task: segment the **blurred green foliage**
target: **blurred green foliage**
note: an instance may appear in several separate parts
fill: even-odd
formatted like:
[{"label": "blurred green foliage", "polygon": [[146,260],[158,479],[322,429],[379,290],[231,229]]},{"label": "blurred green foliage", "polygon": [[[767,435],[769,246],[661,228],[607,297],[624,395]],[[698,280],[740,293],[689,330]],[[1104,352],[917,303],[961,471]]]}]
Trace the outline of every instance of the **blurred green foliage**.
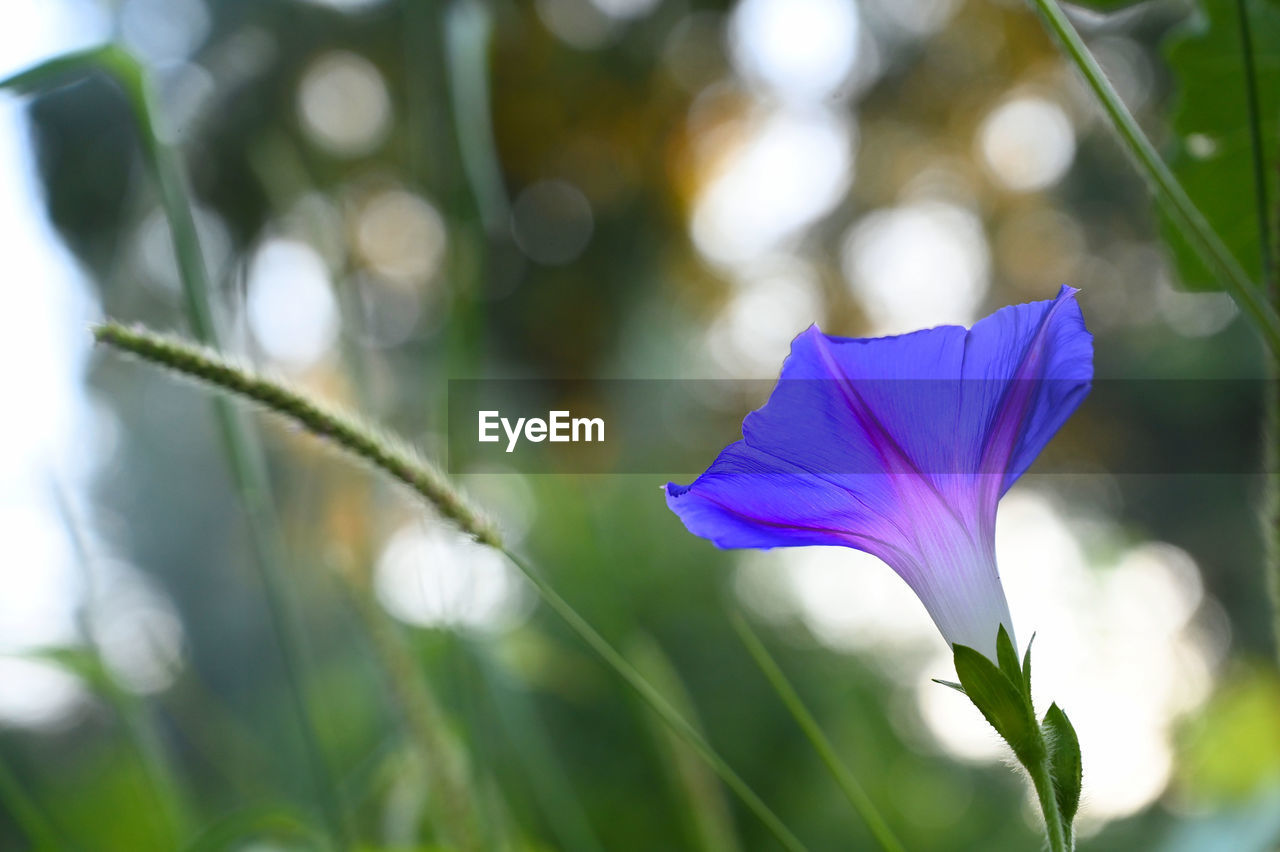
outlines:
[{"label": "blurred green foliage", "polygon": [[[1171,108],[1172,126],[1177,140],[1172,165],[1183,186],[1254,281],[1264,280],[1259,245],[1264,239],[1274,256],[1276,235],[1269,227],[1260,234],[1258,215],[1244,215],[1250,203],[1259,205],[1273,223],[1280,184],[1280,57],[1280,2],[1257,0],[1240,5],[1234,0],[1209,0],[1195,18],[1171,37],[1165,51],[1177,93]],[[1187,286],[1199,289],[1220,289],[1175,228],[1165,223],[1166,237],[1178,266],[1180,279]],[[1256,71],[1258,122],[1262,145],[1262,162],[1255,163],[1249,122],[1241,120],[1251,111],[1243,55],[1241,8],[1245,10],[1249,42]],[[1260,165],[1263,184],[1258,186],[1254,170]]]},{"label": "blurred green foliage", "polygon": [[[529,2],[485,4],[493,29],[487,50],[459,4],[391,0],[355,14],[290,0],[219,0],[206,4],[210,25],[189,63],[210,86],[199,108],[177,125],[196,204],[226,247],[215,257],[218,308],[233,342],[259,356],[245,331],[246,265],[257,244],[281,233],[313,241],[330,264],[343,324],[335,355],[304,376],[306,383],[437,447],[449,376],[681,376],[685,354],[731,295],[732,285],[694,250],[686,226],[695,185],[689,110],[712,84],[732,77],[720,38],[729,4],[664,2],[593,51],[557,40]],[[445,720],[437,732],[463,763],[486,849],[770,849],[763,830],[561,624],[541,609],[501,636],[391,625],[369,606],[372,570],[386,537],[419,515],[396,490],[332,459],[298,436],[267,426],[261,435],[289,556],[290,592],[305,618],[307,701],[359,849],[439,849],[436,793],[405,713],[404,679],[418,677]],[[109,358],[96,364],[91,389],[120,425],[93,496],[93,532],[167,593],[182,621],[184,664],[177,681],[158,694],[126,696],[85,649],[50,651],[100,697],[68,726],[38,733],[0,731],[0,756],[64,848],[124,850],[314,848],[321,842],[310,771],[287,697],[282,659],[250,561],[244,526],[201,393]],[[901,197],[904,186],[941,161],[969,183],[994,247],[990,306],[1041,297],[1059,273],[1084,286],[1101,368],[1114,377],[1258,375],[1257,347],[1239,319],[1191,343],[1156,315],[1164,293],[1145,253],[1156,229],[1139,182],[1104,130],[1082,120],[1070,177],[1046,193],[1012,194],[982,177],[972,138],[989,105],[1017,86],[1062,86],[1059,58],[1032,16],[1016,5],[970,0],[927,41],[883,44],[882,72],[859,98],[857,177],[845,200],[803,238],[818,271],[828,330],[858,334],[867,318],[839,272],[840,242],[850,222]],[[729,627],[733,558],[686,534],[658,497],[656,476],[491,476],[483,490],[524,490],[532,527],[524,544],[567,598],[689,712],[714,744],[813,849],[872,849],[869,836]],[[1037,849],[1020,780],[1001,767],[956,762],[932,742],[906,688],[869,657],[835,653],[795,622],[768,635],[770,649],[908,849]],[[107,316],[181,327],[177,286],[143,262],[139,243],[157,212],[126,98],[102,75],[35,98],[31,110],[48,214],[89,274]],[[1254,518],[1255,478],[1125,476],[1096,491],[1055,482],[1066,504],[1110,514],[1127,536],[1173,541],[1197,557],[1208,592],[1222,605],[1238,657],[1264,656],[1270,643]],[[1176,794],[1202,807],[1268,782],[1276,695],[1268,675],[1232,680],[1189,727]],[[419,287],[408,333],[383,334],[401,303],[361,265],[352,223],[364,199],[387,186],[422,194],[445,219],[449,243],[442,273]],[[384,140],[358,156],[336,156],[315,144],[297,115],[298,84],[314,60],[337,49],[371,61],[386,86],[394,117]],[[594,229],[585,253],[566,266],[538,265],[518,248],[503,220],[508,199],[549,176],[571,182],[590,200]],[[1135,399],[1125,430],[1081,439],[1180,453],[1193,447],[1185,429],[1212,407],[1245,453],[1255,452],[1258,399]],[[1219,30],[1170,54],[1183,94],[1171,130],[1235,139],[1234,84],[1209,67],[1230,54],[1232,33]],[[1242,155],[1180,165],[1193,191],[1247,264],[1252,210]],[[1179,829],[1180,815],[1158,804],[1081,842],[1089,850],[1148,848]],[[1148,63],[1182,10],[1151,3],[1112,32]],[[673,33],[684,24],[698,61],[692,83],[668,70]],[[1138,77],[1147,121],[1158,122],[1168,95],[1164,71]],[[0,813],[0,848],[27,848],[18,813]],[[156,69],[165,105],[184,106],[180,76]],[[389,665],[385,642],[401,643],[410,669]],[[717,108],[730,112],[748,96],[732,85]]]}]

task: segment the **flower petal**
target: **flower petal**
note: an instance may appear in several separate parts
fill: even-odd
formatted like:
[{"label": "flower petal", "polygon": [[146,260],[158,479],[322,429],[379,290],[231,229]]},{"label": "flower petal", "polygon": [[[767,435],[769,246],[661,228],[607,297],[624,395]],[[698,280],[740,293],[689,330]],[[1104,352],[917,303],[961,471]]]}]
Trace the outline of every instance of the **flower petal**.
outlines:
[{"label": "flower petal", "polygon": [[949,642],[960,642],[993,656],[997,625],[1013,630],[994,557],[995,512],[999,498],[1025,470],[1088,393],[1092,376],[1092,343],[1071,287],[1063,287],[1054,300],[1007,307],[966,329],[948,325],[897,337],[855,339],[826,336],[814,326],[797,336],[769,401],[743,421],[743,440],[729,446],[691,486],[667,485],[667,503],[692,532],[724,548],[838,544],[870,552],[887,562],[914,589]]},{"label": "flower petal", "polygon": [[809,545],[841,545],[865,550],[883,558],[892,554],[882,539],[887,533],[899,538],[897,531],[881,529],[893,507],[893,495],[883,475],[825,475],[814,473],[740,441],[727,447],[704,474],[688,487],[669,482],[666,491],[668,505],[694,534],[708,539],[721,548],[763,548]]},{"label": "flower petal", "polygon": [[1006,307],[975,324],[966,339],[963,375],[965,390],[964,430],[974,435],[985,430],[980,468],[988,473],[1003,473],[1001,496],[1026,470],[1089,392],[1092,378],[1092,335],[1087,331],[1075,294],[1079,291],[1063,285],[1056,299]]}]

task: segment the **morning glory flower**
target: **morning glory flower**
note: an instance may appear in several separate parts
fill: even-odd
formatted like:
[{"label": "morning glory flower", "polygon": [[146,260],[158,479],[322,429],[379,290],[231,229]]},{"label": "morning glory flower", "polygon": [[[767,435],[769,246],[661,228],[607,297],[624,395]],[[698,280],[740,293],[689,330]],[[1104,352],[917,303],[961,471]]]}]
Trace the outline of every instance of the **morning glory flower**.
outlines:
[{"label": "morning glory flower", "polygon": [[1005,307],[971,327],[943,326],[898,336],[864,339],[828,336],[814,325],[796,337],[768,402],[743,420],[743,438],[727,447],[692,485],[667,484],[666,501],[690,531],[724,549],[838,544],[867,552],[886,562],[916,593],[948,643],[966,645],[995,660],[999,625],[1014,633],[995,558],[995,521],[998,501],[1028,467],[1088,393],[1092,377],[1092,337],[1085,327],[1073,288],[1063,286],[1054,300]]}]

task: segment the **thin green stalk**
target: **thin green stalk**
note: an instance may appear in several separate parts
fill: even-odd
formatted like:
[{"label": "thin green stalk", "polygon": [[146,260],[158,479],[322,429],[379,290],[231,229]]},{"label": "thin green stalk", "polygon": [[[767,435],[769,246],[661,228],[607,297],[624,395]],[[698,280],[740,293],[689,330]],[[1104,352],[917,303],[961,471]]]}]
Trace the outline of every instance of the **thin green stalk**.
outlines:
[{"label": "thin green stalk", "polygon": [[849,802],[862,818],[884,852],[905,852],[903,847],[849,768],[841,761],[832,744],[781,669],[740,612],[733,611],[730,617],[734,628],[766,678],[804,733],[844,793]]},{"label": "thin green stalk", "polygon": [[469,771],[458,743],[450,737],[443,710],[420,671],[402,636],[379,606],[366,586],[355,581],[347,584],[355,608],[385,671],[387,686],[394,697],[410,740],[420,753],[427,774],[432,810],[443,839],[450,849],[479,851],[484,848],[479,837],[479,823],[468,778]]},{"label": "thin green stalk", "polygon": [[[722,786],[697,755],[686,744],[650,713],[645,715],[659,740],[673,785],[682,798],[683,810],[689,815],[690,849],[705,852],[741,852],[741,846]],[[672,662],[654,639],[645,634],[640,634],[629,642],[625,650],[626,655],[646,678],[666,695],[671,703],[702,733],[703,728],[693,699]]]},{"label": "thin green stalk", "polygon": [[408,486],[436,510],[479,541],[501,551],[528,580],[545,603],[640,696],[643,701],[703,758],[787,850],[804,850],[804,846],[746,783],[679,712],[522,557],[502,545],[496,531],[456,492],[439,471],[420,458],[407,445],[350,415],[317,403],[288,388],[234,365],[207,349],[151,332],[108,323],[93,328],[97,341],[249,401],[283,417]]},{"label": "thin green stalk", "polygon": [[1031,777],[1043,815],[1050,852],[1070,852],[1073,845],[1069,838],[1069,830],[1065,829],[1055,794],[1049,760],[1047,755],[1033,764],[1026,767]]},{"label": "thin green stalk", "polygon": [[[215,405],[215,414],[244,509],[274,630],[285,665],[288,692],[301,733],[322,818],[340,847],[350,846],[349,835],[335,781],[323,753],[307,704],[303,683],[304,659],[301,619],[288,589],[289,584],[270,493],[270,483],[245,424],[230,405]],[[153,96],[141,66],[128,55],[120,52],[117,75],[129,90],[153,177],[159,189],[169,223],[182,282],[188,319],[201,342],[217,346],[219,341],[207,273],[185,181],[176,151],[157,133]]]},{"label": "thin green stalk", "polygon": [[[1265,414],[1264,435],[1267,478],[1263,522],[1266,533],[1266,562],[1268,573],[1268,589],[1272,606],[1272,624],[1276,655],[1280,661],[1280,386],[1280,353],[1268,350],[1264,355],[1268,380],[1265,391]],[[1274,308],[1280,302],[1272,253],[1272,231],[1261,117],[1251,25],[1245,0],[1237,0],[1236,7],[1240,33],[1251,151],[1261,267],[1268,298]]]},{"label": "thin green stalk", "polygon": [[28,795],[23,785],[13,773],[1,754],[0,756],[0,800],[20,830],[30,842],[34,852],[55,852],[69,848],[62,840],[52,824],[38,805]]},{"label": "thin green stalk", "polygon": [[492,123],[488,62],[488,48],[493,25],[489,8],[479,0],[462,0],[448,7],[444,22],[446,71],[458,150],[470,195],[485,231],[490,237],[505,234],[509,215],[509,205],[503,181]]},{"label": "thin green stalk", "polygon": [[167,756],[160,735],[139,698],[122,687],[106,664],[92,625],[95,585],[92,559],[86,535],[65,491],[55,482],[54,497],[74,550],[83,588],[80,604],[77,608],[77,624],[81,639],[95,664],[101,671],[102,689],[108,702],[120,720],[127,740],[135,752],[157,805],[158,815],[163,820],[168,844],[176,848],[185,841],[191,825],[190,812],[185,793],[186,789]]},{"label": "thin green stalk", "polygon": [[1275,299],[1271,240],[1273,236],[1270,224],[1270,204],[1268,198],[1265,155],[1261,122],[1257,79],[1251,27],[1245,0],[1235,0],[1240,33],[1253,173],[1255,201],[1255,211],[1259,233],[1259,248],[1263,280],[1274,305]]},{"label": "thin green stalk", "polygon": [[1147,180],[1159,201],[1223,287],[1250,318],[1272,352],[1280,354],[1280,315],[1267,300],[1262,289],[1252,281],[1189,197],[1127,108],[1063,11],[1054,0],[1030,0],[1060,42],[1069,58],[1083,76],[1138,169]]},{"label": "thin green stalk", "polygon": [[610,644],[521,557],[506,548],[501,549],[534,586],[540,596],[570,627],[587,644],[602,657],[672,730],[688,743],[788,850],[801,850],[805,848],[800,842],[749,786],[707,742],[687,720],[673,708],[661,694]]},{"label": "thin green stalk", "polygon": [[[478,367],[476,356],[484,329],[479,295],[483,288],[486,256],[483,230],[479,225],[479,198],[469,186],[457,126],[462,119],[452,98],[449,37],[446,31],[448,12],[444,3],[427,0],[399,0],[404,19],[405,121],[409,144],[407,169],[423,190],[431,193],[450,223],[450,242],[443,271],[450,320],[445,327],[442,340],[444,374],[448,376],[474,375]],[[447,411],[447,383],[440,382],[437,395],[424,402],[429,416]]]},{"label": "thin green stalk", "polygon": [[[288,691],[299,726],[321,817],[341,846],[349,846],[345,821],[334,783],[309,714],[302,685],[303,651],[301,621],[288,592],[288,581],[266,473],[251,436],[235,409],[222,400],[213,400],[214,415],[232,473],[232,480],[242,505],[271,620],[284,663]],[[183,171],[176,151],[164,141],[157,126],[154,99],[143,67],[128,52],[110,45],[55,58],[0,82],[0,87],[26,91],[55,83],[68,75],[103,70],[116,79],[130,101],[147,165],[158,191],[170,226],[187,318],[198,341],[215,346],[219,339],[209,281]]]},{"label": "thin green stalk", "polygon": [[468,642],[464,646],[479,671],[487,692],[502,724],[532,780],[532,793],[542,810],[559,849],[569,852],[604,852],[597,838],[581,802],[575,795],[570,780],[563,767],[536,708],[524,687],[504,671],[487,642]]}]

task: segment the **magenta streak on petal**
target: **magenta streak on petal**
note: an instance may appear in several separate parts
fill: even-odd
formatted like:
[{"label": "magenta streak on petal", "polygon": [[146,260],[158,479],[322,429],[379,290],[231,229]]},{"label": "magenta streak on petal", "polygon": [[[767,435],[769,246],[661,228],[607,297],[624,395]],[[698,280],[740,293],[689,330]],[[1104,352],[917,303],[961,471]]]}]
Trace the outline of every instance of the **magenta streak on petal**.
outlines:
[{"label": "magenta streak on petal", "polygon": [[703,499],[718,506],[724,511],[737,517],[764,526],[784,528],[802,531],[829,533],[849,540],[863,550],[879,557],[891,565],[893,556],[905,561],[909,560],[908,554],[889,542],[866,534],[846,530],[784,522],[779,522],[753,516],[711,497],[704,496]]},{"label": "magenta streak on petal", "polygon": [[[886,462],[886,472],[892,476],[892,481],[897,484],[896,474],[908,474],[927,484],[938,498],[938,502],[964,527],[963,522],[940,492],[934,482],[922,472],[911,457],[898,443],[879,420],[853,384],[836,362],[830,351],[826,336],[819,333],[817,348],[828,371],[835,380],[851,412],[865,432],[874,433],[872,445],[882,462]],[[886,459],[884,448],[890,449],[890,458]]]},{"label": "magenta streak on petal", "polygon": [[985,441],[980,473],[999,475],[988,480],[985,476],[983,482],[995,482],[993,508],[1001,492],[1002,478],[1007,470],[1015,448],[1027,425],[1026,414],[1039,387],[1038,381],[1034,378],[1043,362],[1043,347],[1047,329],[1053,317],[1065,302],[1060,296],[1041,319],[1035,334],[1027,346],[1014,377],[1006,388],[991,429]]}]

